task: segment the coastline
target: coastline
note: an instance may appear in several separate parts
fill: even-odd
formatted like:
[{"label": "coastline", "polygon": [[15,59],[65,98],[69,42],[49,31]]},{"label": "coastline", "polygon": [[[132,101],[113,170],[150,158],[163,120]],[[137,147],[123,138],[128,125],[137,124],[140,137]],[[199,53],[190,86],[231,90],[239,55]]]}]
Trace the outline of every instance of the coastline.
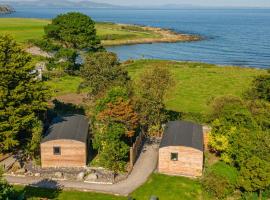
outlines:
[{"label": "coastline", "polygon": [[[197,35],[178,33],[172,30],[168,29],[161,28],[149,26],[145,26],[130,24],[120,24],[118,23],[114,25],[121,26],[128,26],[138,28],[146,32],[153,33],[159,36],[159,37],[140,38],[130,39],[109,40],[102,40],[102,45],[106,46],[107,47],[113,46],[130,45],[142,44],[163,43],[171,43],[184,42],[188,42],[199,41],[203,39],[201,36]],[[140,31],[133,31],[129,30],[130,32],[134,32],[135,33]]]}]

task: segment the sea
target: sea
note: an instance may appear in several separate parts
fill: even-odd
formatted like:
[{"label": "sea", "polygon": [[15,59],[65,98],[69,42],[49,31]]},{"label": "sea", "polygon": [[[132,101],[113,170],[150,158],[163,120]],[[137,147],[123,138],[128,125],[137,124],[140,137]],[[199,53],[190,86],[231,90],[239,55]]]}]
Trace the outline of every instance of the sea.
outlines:
[{"label": "sea", "polygon": [[78,11],[87,14],[97,21],[102,21],[143,25],[159,27],[174,30],[175,32],[193,34],[202,36],[204,40],[193,42],[166,43],[127,45],[113,47],[109,47],[108,50],[117,53],[121,60],[134,59],[159,59],[183,61],[192,61],[210,63],[221,65],[229,65],[262,68],[270,68],[270,9],[219,9],[215,8],[191,9],[118,9],[78,9],[74,10],[70,9],[52,8],[41,9],[23,8],[15,8],[16,12],[9,15],[2,15],[1,17],[45,18],[52,18],[61,13],[72,11]]}]

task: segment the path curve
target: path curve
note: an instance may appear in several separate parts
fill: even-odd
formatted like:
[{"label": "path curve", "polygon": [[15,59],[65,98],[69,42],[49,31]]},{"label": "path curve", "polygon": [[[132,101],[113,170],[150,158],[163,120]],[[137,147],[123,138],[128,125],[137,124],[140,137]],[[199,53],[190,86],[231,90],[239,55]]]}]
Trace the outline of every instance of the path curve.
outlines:
[{"label": "path curve", "polygon": [[47,182],[43,180],[45,179],[34,177],[23,177],[11,176],[7,175],[6,178],[9,183],[14,184],[29,185],[33,185],[44,188],[56,188],[60,186],[67,189],[74,189],[84,191],[89,191],[105,193],[124,196],[127,196],[135,190],[140,186],[147,181],[148,178],[156,168],[157,164],[158,154],[158,145],[154,144],[145,144],[141,153],[131,173],[126,180],[120,182],[112,185],[100,184],[96,184],[74,181],[63,180],[58,182],[57,180],[58,186],[54,183]]}]

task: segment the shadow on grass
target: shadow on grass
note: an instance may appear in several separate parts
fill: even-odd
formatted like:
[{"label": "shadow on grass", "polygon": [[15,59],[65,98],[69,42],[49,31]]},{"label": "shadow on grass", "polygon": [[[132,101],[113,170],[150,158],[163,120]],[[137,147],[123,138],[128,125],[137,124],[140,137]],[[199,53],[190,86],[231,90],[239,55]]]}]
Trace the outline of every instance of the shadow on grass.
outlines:
[{"label": "shadow on grass", "polygon": [[55,112],[60,115],[73,114],[80,114],[84,115],[85,113],[85,111],[83,107],[76,105],[75,105],[71,103],[65,103],[60,101],[56,99],[54,101],[53,99],[54,107],[54,112]]},{"label": "shadow on grass", "polygon": [[170,110],[166,110],[166,113],[168,117],[168,121],[184,120],[197,122],[198,123],[203,123],[207,122],[208,118],[207,115],[203,114],[204,113],[187,112],[179,112]]},{"label": "shadow on grass", "polygon": [[37,198],[52,199],[57,199],[59,195],[62,191],[62,186],[57,182],[53,180],[45,179],[43,180],[25,187],[22,193],[24,194],[25,199]]}]

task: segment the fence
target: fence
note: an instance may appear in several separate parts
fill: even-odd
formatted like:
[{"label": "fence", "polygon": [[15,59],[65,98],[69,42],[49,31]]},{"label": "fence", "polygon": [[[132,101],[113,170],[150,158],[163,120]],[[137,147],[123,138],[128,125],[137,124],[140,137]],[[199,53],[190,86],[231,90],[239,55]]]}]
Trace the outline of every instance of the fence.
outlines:
[{"label": "fence", "polygon": [[142,132],[140,132],[132,146],[131,148],[130,146],[130,169],[132,169],[139,155],[141,148],[143,144],[144,138],[144,133]]}]

